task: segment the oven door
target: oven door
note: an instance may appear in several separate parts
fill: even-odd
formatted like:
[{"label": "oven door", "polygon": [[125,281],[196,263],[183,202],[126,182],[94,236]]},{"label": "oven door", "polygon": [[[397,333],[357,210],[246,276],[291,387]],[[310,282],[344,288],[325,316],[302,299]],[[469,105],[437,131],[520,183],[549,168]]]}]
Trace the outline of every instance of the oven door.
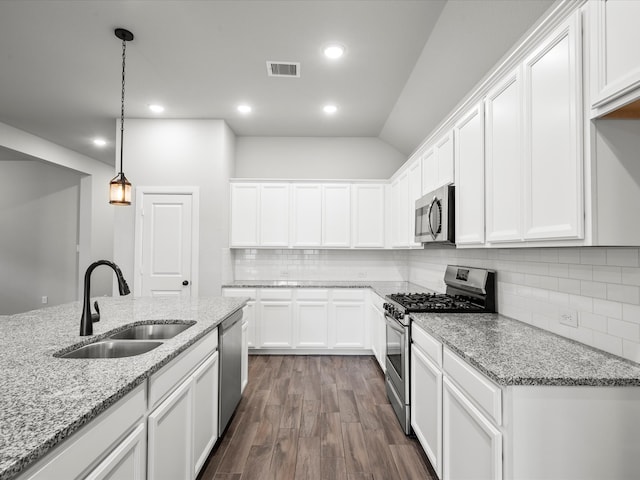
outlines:
[{"label": "oven door", "polygon": [[409,377],[409,341],[408,328],[389,315],[385,315],[386,325],[386,386],[388,398],[406,434],[410,434],[410,412],[409,408],[410,398],[409,390],[410,386]]}]

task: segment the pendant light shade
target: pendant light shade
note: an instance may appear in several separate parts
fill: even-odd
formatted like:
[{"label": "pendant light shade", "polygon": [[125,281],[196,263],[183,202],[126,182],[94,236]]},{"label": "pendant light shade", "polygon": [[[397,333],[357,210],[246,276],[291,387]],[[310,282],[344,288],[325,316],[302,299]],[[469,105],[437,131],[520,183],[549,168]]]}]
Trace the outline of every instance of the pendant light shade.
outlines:
[{"label": "pendant light shade", "polygon": [[125,71],[126,49],[126,42],[133,40],[134,36],[130,31],[118,27],[115,31],[115,36],[122,41],[122,82],[121,99],[120,146],[120,169],[118,174],[110,181],[109,196],[109,203],[113,205],[122,206],[126,206],[131,205],[131,184],[124,175],[123,168],[124,121],[124,107],[125,85]]}]

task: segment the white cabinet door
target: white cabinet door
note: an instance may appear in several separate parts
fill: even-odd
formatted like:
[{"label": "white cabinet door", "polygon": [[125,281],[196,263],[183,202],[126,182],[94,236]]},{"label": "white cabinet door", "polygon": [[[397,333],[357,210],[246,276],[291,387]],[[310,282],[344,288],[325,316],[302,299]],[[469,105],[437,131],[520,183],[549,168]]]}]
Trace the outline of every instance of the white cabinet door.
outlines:
[{"label": "white cabinet door", "polygon": [[327,184],[323,186],[322,198],[323,202],[322,217],[322,244],[326,247],[350,247],[350,185],[346,184]]},{"label": "white cabinet door", "polygon": [[486,242],[522,241],[522,231],[522,168],[523,160],[522,137],[522,89],[521,70],[518,68],[509,75],[487,95],[485,102],[486,129],[485,133],[486,145]]},{"label": "white cabinet door", "polygon": [[415,233],[415,204],[416,200],[420,199],[422,195],[422,163],[421,158],[417,158],[408,168],[408,218],[408,230],[407,234],[409,246],[420,247],[423,245],[414,241]]},{"label": "white cabinet door", "polygon": [[432,148],[422,155],[422,196],[434,191],[439,180],[438,175],[438,158],[434,148]]},{"label": "white cabinet door", "polygon": [[328,328],[329,310],[327,301],[308,301],[298,300],[296,306],[296,311],[297,335],[296,346],[303,348],[328,348]]},{"label": "white cabinet door", "polygon": [[418,439],[428,457],[431,464],[439,477],[442,479],[442,371],[413,343],[411,349],[411,424]]},{"label": "white cabinet door", "polygon": [[292,184],[292,221],[291,246],[296,247],[317,247],[321,245],[322,241],[322,188],[320,184]]},{"label": "white cabinet door", "polygon": [[191,382],[185,381],[148,416],[148,477],[155,480],[191,480],[193,476],[192,444],[193,434],[192,417],[192,396]]},{"label": "white cabinet door", "polygon": [[631,92],[631,98],[622,99],[621,105],[638,98],[638,91],[634,92],[640,85],[640,49],[637,48],[640,43],[640,30],[637,25],[640,17],[640,3],[636,0],[599,0],[589,2],[589,13],[592,20],[590,29],[591,51],[590,59],[591,67],[591,83],[592,105],[596,107],[603,107],[607,110],[607,103]]},{"label": "white cabinet door", "polygon": [[248,321],[243,318],[242,328],[241,333],[242,354],[241,361],[241,393],[243,393],[248,383]]},{"label": "white cabinet door", "polygon": [[352,246],[356,248],[380,248],[384,247],[385,234],[384,229],[384,217],[385,207],[384,184],[354,184],[351,189],[352,193]]},{"label": "white cabinet door", "polygon": [[289,184],[277,184],[262,184],[260,191],[260,246],[288,246],[289,242]]},{"label": "white cabinet door", "polygon": [[372,319],[371,324],[371,347],[374,352],[377,362],[384,373],[386,370],[386,326],[384,312],[376,307],[372,305],[371,310]]},{"label": "white cabinet door", "polygon": [[435,188],[452,183],[454,180],[454,135],[451,130],[436,142],[434,149],[437,160],[438,178]]},{"label": "white cabinet door", "polygon": [[233,183],[230,185],[231,197],[231,211],[230,246],[235,247],[248,247],[257,246],[259,242],[259,215],[260,185],[251,183]]},{"label": "white cabinet door", "polygon": [[366,344],[365,315],[365,306],[364,302],[335,301],[335,299],[332,304],[332,320],[334,335],[333,348],[365,348]]},{"label": "white cabinet door", "polygon": [[442,449],[443,453],[442,474],[444,480],[472,479],[477,480],[502,480],[502,436],[500,432],[465,396],[445,375],[443,379],[443,442]]},{"label": "white cabinet door", "polygon": [[275,301],[269,300],[260,302],[260,346],[263,348],[289,348],[293,347],[292,301]]},{"label": "white cabinet door", "polygon": [[257,325],[256,310],[255,301],[248,301],[246,305],[243,309],[243,318],[247,325],[247,348],[255,348],[258,343],[256,339],[257,331]]},{"label": "white cabinet door", "polygon": [[190,380],[192,384],[193,412],[193,478],[195,478],[207,459],[218,437],[218,352],[215,352],[194,372]]},{"label": "white cabinet door", "polygon": [[581,101],[581,89],[580,12],[576,12],[539,46],[524,62],[525,104],[524,131],[524,146],[525,156],[523,177],[524,181],[524,235],[527,240],[578,238],[583,236]]},{"label": "white cabinet door", "polygon": [[456,179],[455,183],[456,211],[456,244],[465,245],[479,245],[484,243],[484,125],[482,102],[464,116],[454,127],[456,168],[455,169]]},{"label": "white cabinet door", "polygon": [[93,470],[88,476],[84,477],[87,480],[146,480],[146,449],[147,433],[144,423],[137,425],[134,431],[125,438],[114,451]]},{"label": "white cabinet door", "polygon": [[408,247],[409,243],[408,233],[409,229],[409,210],[408,173],[405,169],[392,183],[392,247]]}]

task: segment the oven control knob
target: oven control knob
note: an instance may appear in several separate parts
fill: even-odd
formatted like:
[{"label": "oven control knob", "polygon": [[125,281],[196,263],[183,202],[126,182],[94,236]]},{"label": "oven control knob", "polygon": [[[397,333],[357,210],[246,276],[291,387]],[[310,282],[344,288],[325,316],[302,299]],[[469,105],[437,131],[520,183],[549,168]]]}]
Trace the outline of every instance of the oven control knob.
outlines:
[{"label": "oven control knob", "polygon": [[403,318],[403,314],[400,311],[396,311],[395,314],[395,318],[399,320]]}]

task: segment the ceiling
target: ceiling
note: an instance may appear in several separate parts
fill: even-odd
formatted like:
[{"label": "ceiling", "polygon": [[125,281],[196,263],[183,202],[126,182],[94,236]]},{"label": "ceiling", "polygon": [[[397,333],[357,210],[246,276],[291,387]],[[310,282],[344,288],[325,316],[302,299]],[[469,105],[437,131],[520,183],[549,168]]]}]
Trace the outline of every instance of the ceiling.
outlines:
[{"label": "ceiling", "polygon": [[[114,165],[115,153],[116,118],[120,116],[121,42],[112,34],[115,27],[131,29],[136,38],[127,44],[126,87],[126,118],[224,118],[237,136],[379,136],[403,153],[411,152],[435,124],[416,129],[410,107],[416,94],[406,95],[406,87],[417,90],[422,103],[446,97],[446,109],[454,105],[465,92],[416,89],[416,73],[424,75],[430,38],[445,9],[455,2],[462,9],[492,4],[496,23],[506,19],[505,33],[492,36],[500,40],[482,50],[482,63],[471,76],[472,86],[485,73],[546,8],[552,0],[449,0],[449,6],[445,0],[195,0],[6,0],[0,1],[0,121],[101,161]],[[301,78],[275,78],[267,76],[266,61],[301,62]],[[322,47],[333,41],[347,46],[345,57],[331,61],[322,55]],[[335,103],[340,110],[330,117],[321,111],[324,103]],[[147,110],[150,103],[161,103],[167,110],[160,116]],[[244,101],[254,108],[249,115],[241,115],[235,107]],[[95,137],[104,137],[108,144],[100,150],[91,143]],[[494,28],[491,24],[473,28]]]}]

